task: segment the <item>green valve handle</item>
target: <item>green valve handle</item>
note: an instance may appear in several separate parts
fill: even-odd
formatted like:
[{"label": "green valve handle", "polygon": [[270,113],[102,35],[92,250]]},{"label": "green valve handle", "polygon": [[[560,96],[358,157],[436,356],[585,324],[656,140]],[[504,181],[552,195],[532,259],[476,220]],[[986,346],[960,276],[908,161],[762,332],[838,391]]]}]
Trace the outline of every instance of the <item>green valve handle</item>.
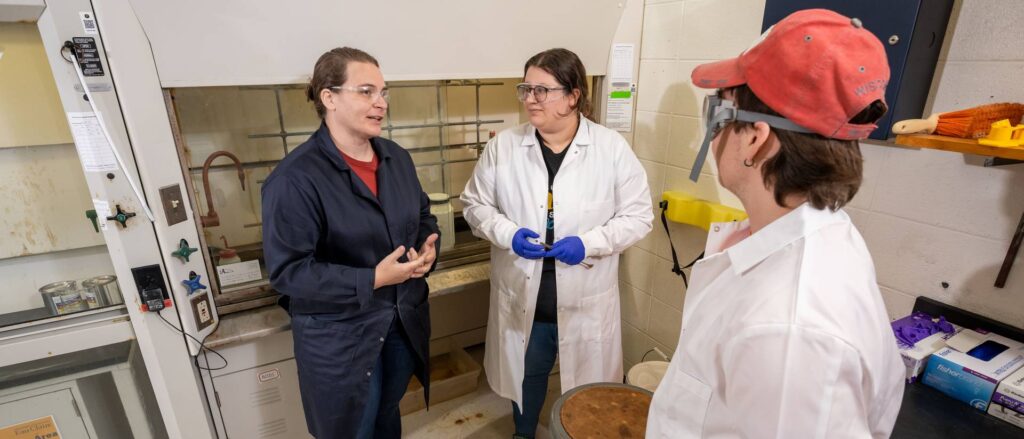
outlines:
[{"label": "green valve handle", "polygon": [[98,219],[98,215],[96,211],[92,209],[85,212],[87,218],[91,220],[93,226],[95,231],[99,233]]},{"label": "green valve handle", "polygon": [[172,256],[177,257],[187,263],[191,254],[197,252],[199,248],[194,248],[190,247],[186,239],[180,239],[178,249],[171,253]]},{"label": "green valve handle", "polygon": [[120,205],[116,205],[116,211],[115,215],[109,216],[105,218],[109,221],[115,221],[121,224],[122,229],[127,227],[126,223],[128,219],[136,216],[135,212],[128,212],[124,211]]}]

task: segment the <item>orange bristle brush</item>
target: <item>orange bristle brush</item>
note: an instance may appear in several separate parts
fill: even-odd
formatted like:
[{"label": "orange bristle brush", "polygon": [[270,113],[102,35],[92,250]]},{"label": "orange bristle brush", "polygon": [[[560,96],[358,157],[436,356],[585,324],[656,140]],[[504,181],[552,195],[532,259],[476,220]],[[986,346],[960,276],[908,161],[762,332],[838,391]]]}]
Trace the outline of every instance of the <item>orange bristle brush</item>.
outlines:
[{"label": "orange bristle brush", "polygon": [[896,122],[891,129],[894,134],[935,134],[952,137],[975,139],[986,136],[992,123],[1008,118],[1013,123],[1019,122],[1024,114],[1024,104],[1014,103],[995,103],[952,112],[932,114],[928,119],[912,119]]}]

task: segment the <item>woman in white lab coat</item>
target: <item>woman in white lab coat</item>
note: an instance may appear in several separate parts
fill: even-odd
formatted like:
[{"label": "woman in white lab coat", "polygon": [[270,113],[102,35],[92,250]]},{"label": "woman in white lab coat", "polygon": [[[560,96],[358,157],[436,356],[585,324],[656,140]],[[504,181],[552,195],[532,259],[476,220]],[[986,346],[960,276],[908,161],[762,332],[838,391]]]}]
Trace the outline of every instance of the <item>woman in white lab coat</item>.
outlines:
[{"label": "woman in white lab coat", "polygon": [[885,110],[884,97],[889,70],[883,45],[859,21],[825,10],[799,11],[775,25],[758,44],[734,59],[699,66],[691,73],[695,86],[719,90],[706,101],[706,138],[693,169],[697,175],[711,139],[721,185],[738,196],[749,216],[749,222],[713,224],[706,246],[705,257],[694,266],[685,301],[680,340],[666,374],[655,393],[647,420],[647,438],[743,437],[752,438],[885,438],[890,436],[902,401],[904,369],[879,291],[870,254],[860,234],[842,208],[856,193],[862,180],[862,158],[857,141],[870,135]]},{"label": "woman in white lab coat", "polygon": [[586,74],[580,58],[566,49],[552,49],[533,56],[524,66],[524,82],[517,86],[517,94],[529,116],[529,123],[501,132],[487,144],[461,197],[463,212],[475,235],[492,242],[490,307],[484,367],[491,387],[497,394],[512,400],[517,437],[533,438],[556,354],[560,361],[561,390],[565,391],[591,382],[621,382],[623,376],[618,277],[619,254],[650,232],[653,215],[650,193],[644,170],[622,135],[587,119],[589,108]]}]

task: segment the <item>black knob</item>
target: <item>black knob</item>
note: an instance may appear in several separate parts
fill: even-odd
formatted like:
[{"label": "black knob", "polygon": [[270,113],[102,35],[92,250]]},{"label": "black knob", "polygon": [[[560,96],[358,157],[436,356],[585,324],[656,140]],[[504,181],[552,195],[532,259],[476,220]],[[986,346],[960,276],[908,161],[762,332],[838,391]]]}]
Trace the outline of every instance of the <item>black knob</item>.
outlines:
[{"label": "black knob", "polygon": [[135,212],[128,212],[124,211],[120,205],[116,205],[116,211],[115,215],[109,216],[105,218],[110,221],[114,221],[118,222],[123,229],[127,227],[126,223],[129,218],[136,216]]}]

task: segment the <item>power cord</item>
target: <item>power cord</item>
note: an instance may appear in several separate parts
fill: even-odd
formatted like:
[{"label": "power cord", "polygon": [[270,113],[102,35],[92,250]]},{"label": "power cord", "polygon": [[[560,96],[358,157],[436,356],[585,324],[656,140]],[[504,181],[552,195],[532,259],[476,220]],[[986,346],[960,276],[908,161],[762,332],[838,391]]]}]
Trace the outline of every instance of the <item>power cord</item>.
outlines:
[{"label": "power cord", "polygon": [[[206,346],[205,345],[205,340],[208,336],[204,336],[202,340],[197,339],[191,335],[178,328],[165,318],[162,314],[163,309],[157,312],[157,313],[161,320],[171,328],[177,332],[191,339],[200,345],[200,349],[194,358],[194,362],[197,368],[208,371],[222,370],[228,367],[228,362],[224,356],[215,350]],[[206,364],[209,365],[209,360],[204,351],[212,352],[224,362],[223,366],[212,368],[202,366],[199,364],[198,357],[199,353],[204,353],[204,357],[206,360]]]},{"label": "power cord", "polygon": [[67,43],[66,43],[59,49],[59,53],[62,58],[69,63],[75,62],[65,53],[68,51],[72,51],[74,50],[74,46]]},{"label": "power cord", "polygon": [[660,356],[666,361],[670,361],[670,358],[656,346],[645,353],[642,358],[641,363],[646,361],[646,357],[651,353],[656,353]]}]

